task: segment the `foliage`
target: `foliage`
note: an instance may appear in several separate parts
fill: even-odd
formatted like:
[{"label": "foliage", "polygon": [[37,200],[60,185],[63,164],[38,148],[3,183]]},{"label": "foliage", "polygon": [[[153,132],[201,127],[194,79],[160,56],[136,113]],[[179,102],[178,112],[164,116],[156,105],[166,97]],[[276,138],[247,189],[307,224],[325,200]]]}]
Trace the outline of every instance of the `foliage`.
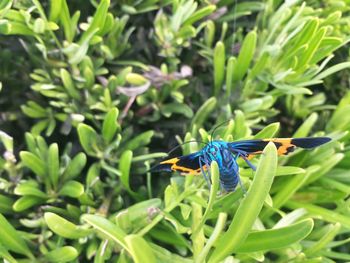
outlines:
[{"label": "foliage", "polygon": [[[0,142],[2,154],[0,158],[0,257],[9,262],[173,262],[253,262],[257,261],[292,262],[328,262],[349,261],[350,221],[349,199],[350,125],[349,61],[347,47],[350,30],[349,1],[258,1],[222,0],[211,3],[207,1],[131,1],[2,0],[0,4],[0,58],[2,62],[0,92],[1,120]],[[239,161],[241,178],[248,193],[239,188],[234,193],[220,194],[217,163],[211,165],[212,185],[210,190],[202,177],[150,174],[150,166],[166,155],[165,151],[181,142],[193,140],[209,142],[212,128],[225,121],[229,121],[217,130],[215,137],[228,141],[253,138],[284,137],[331,136],[332,142],[310,151],[297,151],[287,156],[277,157],[275,146],[268,145],[261,156],[251,161],[259,167],[255,173]],[[182,154],[200,150],[201,143],[193,142],[182,146]]]}]

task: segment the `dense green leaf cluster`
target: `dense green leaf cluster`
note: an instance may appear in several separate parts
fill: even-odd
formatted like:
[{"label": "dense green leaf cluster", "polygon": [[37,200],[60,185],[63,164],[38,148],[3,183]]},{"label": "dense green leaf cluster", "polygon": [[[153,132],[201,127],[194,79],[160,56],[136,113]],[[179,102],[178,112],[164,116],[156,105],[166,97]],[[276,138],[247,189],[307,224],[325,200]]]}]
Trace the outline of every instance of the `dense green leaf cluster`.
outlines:
[{"label": "dense green leaf cluster", "polygon": [[[132,1],[2,0],[0,4],[0,152],[0,257],[9,262],[235,262],[336,262],[350,260],[350,212],[349,205],[350,183],[350,126],[349,55],[347,48],[350,33],[349,0],[282,1],[278,0],[256,1],[226,0],[212,1],[158,0]],[[287,156],[278,156],[274,144],[268,144],[261,156],[251,160],[258,168],[255,173],[239,160],[241,179],[246,192],[241,187],[229,194],[220,192],[218,165],[214,162],[211,166],[212,184],[210,190],[201,176],[183,176],[150,173],[150,168],[174,146],[182,142],[193,141],[179,148],[179,154],[188,154],[198,150],[212,139],[212,129],[224,121],[213,137],[227,141],[256,138],[326,136],[333,138],[330,143],[309,151],[297,150]]]}]

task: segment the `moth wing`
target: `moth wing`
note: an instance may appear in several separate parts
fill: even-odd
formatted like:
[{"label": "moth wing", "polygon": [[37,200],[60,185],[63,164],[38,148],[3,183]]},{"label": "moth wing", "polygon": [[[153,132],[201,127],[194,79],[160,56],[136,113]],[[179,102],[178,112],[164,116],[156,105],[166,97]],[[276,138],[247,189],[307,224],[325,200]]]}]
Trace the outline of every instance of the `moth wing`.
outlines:
[{"label": "moth wing", "polygon": [[307,137],[303,138],[278,138],[264,139],[250,140],[240,141],[229,143],[229,146],[232,151],[235,152],[235,150],[242,151],[246,152],[248,154],[247,158],[252,157],[252,155],[260,154],[269,142],[273,142],[277,149],[278,155],[286,155],[291,152],[295,150],[296,147],[304,148],[309,149],[319,146],[325,143],[330,141],[331,139],[327,137]]},{"label": "moth wing", "polygon": [[[200,152],[196,152],[191,154],[164,160],[159,163],[159,164],[152,168],[152,171],[177,171],[185,175],[197,175],[201,173],[200,164],[200,160],[199,159],[201,155]],[[203,164],[202,166],[204,170],[206,170],[206,166]]]}]

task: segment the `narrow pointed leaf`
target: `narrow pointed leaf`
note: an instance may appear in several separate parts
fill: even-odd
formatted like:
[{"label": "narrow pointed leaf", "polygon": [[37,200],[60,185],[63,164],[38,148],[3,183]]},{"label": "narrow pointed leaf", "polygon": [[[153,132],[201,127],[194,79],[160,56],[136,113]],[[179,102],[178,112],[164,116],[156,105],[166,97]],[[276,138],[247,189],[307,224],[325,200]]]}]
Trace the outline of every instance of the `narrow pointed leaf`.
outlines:
[{"label": "narrow pointed leaf", "polygon": [[106,143],[110,143],[114,136],[119,126],[117,122],[118,114],[119,113],[117,108],[113,108],[107,113],[103,122],[102,133],[103,138]]},{"label": "narrow pointed leaf", "polygon": [[91,233],[91,229],[85,229],[74,224],[62,217],[53,213],[49,212],[48,212],[44,214],[44,218],[46,223],[50,229],[52,231],[56,234],[65,238],[72,239],[76,239],[80,238],[85,237]]},{"label": "narrow pointed leaf", "polygon": [[56,189],[57,187],[58,182],[59,178],[59,159],[58,144],[56,143],[52,144],[51,144],[48,151],[48,162],[47,168],[48,166],[48,172],[53,188]]},{"label": "narrow pointed leaf", "polygon": [[219,93],[223,83],[225,74],[225,62],[226,58],[225,53],[225,47],[223,43],[224,42],[218,42],[215,47],[214,52],[214,79],[214,94],[216,97]]},{"label": "narrow pointed leaf", "polygon": [[20,235],[12,225],[8,222],[4,216],[0,214],[0,226],[1,230],[0,239],[0,243],[8,249],[19,254],[24,255],[32,259],[34,259],[34,257],[29,249],[27,245]]},{"label": "narrow pointed leaf", "polygon": [[40,198],[42,197],[26,195],[18,199],[17,200],[13,205],[13,210],[17,212],[20,212],[30,208],[36,205],[44,203],[46,199]]},{"label": "narrow pointed leaf", "polygon": [[64,173],[64,179],[73,179],[81,174],[82,171],[86,164],[87,159],[85,154],[83,153],[79,153],[71,160]]},{"label": "narrow pointed leaf", "polygon": [[125,240],[126,234],[123,230],[111,222],[107,219],[100,216],[86,214],[82,216],[82,220],[93,226],[93,227],[105,236],[113,240],[119,244],[124,248],[128,250],[129,249],[127,245]]},{"label": "narrow pointed leaf", "polygon": [[121,181],[124,186],[128,191],[132,191],[130,187],[129,180],[130,170],[132,159],[133,154],[132,151],[128,150],[121,155],[119,162],[119,169],[121,173],[121,178],[120,176]]},{"label": "narrow pointed leaf", "polygon": [[229,228],[219,241],[208,262],[217,262],[229,255],[241,245],[244,243],[256,219],[260,212],[271,187],[276,172],[277,164],[277,151],[275,146],[273,143],[269,143],[265,148],[262,155],[251,186],[246,195],[240,204],[232,221]]},{"label": "narrow pointed leaf", "polygon": [[151,263],[156,262],[156,259],[154,254],[151,248],[145,240],[141,236],[135,235],[129,235],[125,237],[125,241],[129,249],[129,251],[135,263]]},{"label": "narrow pointed leaf", "polygon": [[251,232],[244,243],[236,249],[236,252],[241,253],[248,253],[260,251],[266,251],[278,249],[289,246],[296,242],[298,242],[303,239],[309,235],[313,228],[314,224],[312,219],[306,219],[299,222],[286,227],[268,230]]},{"label": "narrow pointed leaf", "polygon": [[42,178],[44,178],[46,174],[46,167],[45,162],[31,152],[22,151],[20,154],[21,159],[24,165],[33,171],[34,173]]},{"label": "narrow pointed leaf", "polygon": [[95,130],[91,127],[85,124],[82,124],[82,123],[78,125],[78,132],[80,143],[87,154],[92,155],[94,156],[97,148],[97,134]]},{"label": "narrow pointed leaf", "polygon": [[246,73],[249,67],[254,55],[256,46],[257,39],[257,35],[255,31],[252,31],[248,33],[243,42],[242,45],[237,61],[237,67],[233,70],[234,74],[233,79],[235,81],[240,81]]},{"label": "narrow pointed leaf", "polygon": [[67,196],[71,197],[76,198],[80,197],[84,192],[84,186],[80,183],[76,181],[71,180],[71,181],[66,182],[60,190],[59,193],[60,195]]},{"label": "narrow pointed leaf", "polygon": [[70,262],[77,258],[78,254],[78,252],[74,247],[70,246],[65,246],[53,250],[49,252],[44,255],[45,259],[50,262]]}]

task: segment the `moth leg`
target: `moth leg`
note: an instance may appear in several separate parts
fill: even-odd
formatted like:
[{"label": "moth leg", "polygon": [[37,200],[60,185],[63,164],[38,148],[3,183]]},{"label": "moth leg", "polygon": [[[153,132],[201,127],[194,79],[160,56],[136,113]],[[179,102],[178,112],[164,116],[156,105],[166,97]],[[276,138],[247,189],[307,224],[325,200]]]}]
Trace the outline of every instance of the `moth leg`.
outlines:
[{"label": "moth leg", "polygon": [[210,178],[207,177],[210,177],[209,166],[206,164],[208,171],[207,169],[208,173],[208,176],[207,173],[204,171],[202,163],[202,159],[203,158],[199,157],[199,161],[200,169],[208,185],[209,189],[211,189],[211,185]]},{"label": "moth leg", "polygon": [[[249,160],[241,153],[239,151],[235,157],[235,161],[241,156],[254,171],[255,171],[256,167],[249,162]],[[239,184],[242,190],[244,195],[246,195],[247,192],[240,178],[239,173],[237,173],[238,181]]]},{"label": "moth leg", "polygon": [[239,151],[235,157],[235,161],[236,159],[237,161],[238,157],[242,157],[248,165],[252,170],[256,171],[257,167],[256,169],[256,166],[251,163],[246,156],[247,154],[248,153]]},{"label": "moth leg", "polygon": [[251,163],[248,159],[248,158],[243,155],[241,155],[241,156],[252,170],[256,171],[257,167]]}]

